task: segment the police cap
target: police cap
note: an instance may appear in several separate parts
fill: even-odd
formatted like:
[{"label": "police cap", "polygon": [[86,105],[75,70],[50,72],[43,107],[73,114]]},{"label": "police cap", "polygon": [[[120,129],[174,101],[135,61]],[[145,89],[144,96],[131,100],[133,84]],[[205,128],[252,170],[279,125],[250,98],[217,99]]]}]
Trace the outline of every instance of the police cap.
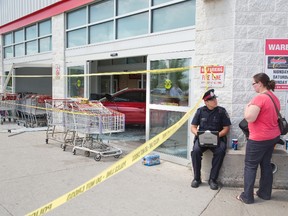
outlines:
[{"label": "police cap", "polygon": [[213,99],[217,97],[214,93],[214,89],[211,89],[206,92],[205,93],[202,99],[205,101]]}]

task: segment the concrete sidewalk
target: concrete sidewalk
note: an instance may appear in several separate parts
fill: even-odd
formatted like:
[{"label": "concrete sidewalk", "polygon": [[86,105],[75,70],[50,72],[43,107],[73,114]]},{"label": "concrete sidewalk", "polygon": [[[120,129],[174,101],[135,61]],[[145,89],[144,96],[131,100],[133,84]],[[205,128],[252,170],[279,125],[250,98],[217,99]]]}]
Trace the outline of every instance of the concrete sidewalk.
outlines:
[{"label": "concrete sidewalk", "polygon": [[[246,205],[236,200],[236,195],[240,194],[243,188],[235,188],[223,187],[217,191],[210,190],[208,184],[204,182],[199,188],[195,189],[189,187],[192,179],[191,168],[164,161],[159,165],[150,167],[142,165],[141,161],[94,187],[88,191],[53,210],[45,215],[62,216],[96,215],[105,216],[111,215],[128,216],[145,216],[150,215],[157,216],[177,216],[186,215],[197,216],[250,215],[273,216],[287,215],[288,209],[288,190],[273,190],[272,200],[264,201],[255,197],[255,204]],[[53,141],[45,144],[45,131],[33,131],[21,133],[14,136],[6,131],[5,125],[0,125],[0,158],[1,162],[0,169],[0,216],[22,216],[69,192],[95,176],[118,160],[113,157],[104,158],[97,163],[91,155],[88,159],[81,153],[73,155],[69,148],[64,153],[60,147],[60,143]],[[124,156],[129,152],[129,147],[137,143],[113,140],[118,147],[123,146]]]}]

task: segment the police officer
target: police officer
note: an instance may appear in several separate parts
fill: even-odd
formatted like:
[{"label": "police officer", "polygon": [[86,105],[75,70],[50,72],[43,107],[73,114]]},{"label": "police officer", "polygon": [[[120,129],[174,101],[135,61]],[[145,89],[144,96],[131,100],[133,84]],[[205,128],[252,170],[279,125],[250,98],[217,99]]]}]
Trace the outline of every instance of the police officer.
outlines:
[{"label": "police officer", "polygon": [[[191,187],[196,188],[201,184],[201,162],[203,153],[208,149],[213,152],[212,167],[210,172],[209,183],[211,190],[218,190],[218,185],[217,180],[219,173],[221,167],[226,153],[227,141],[226,135],[229,131],[231,123],[229,116],[225,108],[218,106],[217,101],[216,95],[214,93],[214,89],[209,89],[204,95],[202,99],[204,100],[205,106],[198,108],[197,112],[196,112],[191,124],[191,131],[195,136],[194,144],[193,149],[191,153],[192,162],[194,174],[194,178],[191,184]],[[197,131],[207,131],[205,130],[215,131],[219,131],[219,142],[217,147],[200,147],[197,135]]]}]

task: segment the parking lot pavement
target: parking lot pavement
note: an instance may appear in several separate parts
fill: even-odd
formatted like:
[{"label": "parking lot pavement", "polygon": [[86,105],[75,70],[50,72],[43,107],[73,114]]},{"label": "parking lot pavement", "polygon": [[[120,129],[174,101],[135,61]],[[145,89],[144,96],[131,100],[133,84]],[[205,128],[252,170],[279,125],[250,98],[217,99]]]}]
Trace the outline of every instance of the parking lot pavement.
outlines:
[{"label": "parking lot pavement", "polygon": [[[156,166],[144,166],[140,161],[103,182],[46,214],[56,216],[97,215],[106,216],[111,215],[130,216],[164,215],[168,216],[195,215],[252,215],[286,215],[288,207],[288,193],[284,190],[273,190],[273,198],[270,202],[257,199],[254,205],[246,205],[236,200],[235,196],[241,192],[242,188],[228,188],[224,187],[217,191],[210,190],[208,184],[204,182],[199,188],[195,189],[190,187],[192,177],[191,168],[161,160],[161,164]],[[0,147],[0,189],[0,216],[21,216],[33,211],[42,206],[67,193],[96,176],[102,171],[108,168],[118,160],[113,157],[102,158],[98,163],[91,157],[86,157],[80,152],[73,156],[70,147],[63,151],[60,147],[60,143],[52,140],[45,144],[46,131],[28,131],[12,136],[1,127],[0,138],[1,142]],[[116,145],[123,144],[126,150],[122,158],[127,154],[134,143],[119,140]]]}]

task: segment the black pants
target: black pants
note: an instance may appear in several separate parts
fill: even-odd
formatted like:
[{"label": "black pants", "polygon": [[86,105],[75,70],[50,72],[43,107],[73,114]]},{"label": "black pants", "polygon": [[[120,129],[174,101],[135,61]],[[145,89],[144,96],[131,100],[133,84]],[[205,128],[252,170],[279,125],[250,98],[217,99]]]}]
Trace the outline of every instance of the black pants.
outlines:
[{"label": "black pants", "polygon": [[262,141],[258,141],[248,140],[246,146],[245,164],[244,173],[244,191],[241,195],[241,197],[245,203],[249,204],[254,202],[254,198],[253,194],[255,181],[258,167],[260,164],[261,171],[260,175],[259,188],[257,192],[258,196],[264,199],[269,200],[271,197],[273,180],[273,176],[271,164],[271,159],[275,144],[279,141],[279,136],[271,140]]},{"label": "black pants", "polygon": [[201,147],[200,148],[198,140],[197,138],[194,142],[193,150],[191,152],[192,163],[194,174],[194,179],[199,180],[201,179],[201,165],[202,157],[204,152],[209,149],[213,152],[212,165],[212,166],[209,179],[217,180],[219,173],[221,167],[225,156],[227,147],[227,143],[222,140],[220,142],[218,146],[216,147],[211,148]]}]

